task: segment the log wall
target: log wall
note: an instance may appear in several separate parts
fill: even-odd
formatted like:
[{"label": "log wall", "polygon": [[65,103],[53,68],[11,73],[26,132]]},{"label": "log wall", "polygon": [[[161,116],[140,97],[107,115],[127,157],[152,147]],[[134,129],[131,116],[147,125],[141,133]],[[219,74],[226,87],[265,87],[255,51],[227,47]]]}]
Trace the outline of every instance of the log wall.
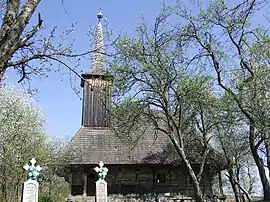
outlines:
[{"label": "log wall", "polygon": [[[132,167],[113,166],[109,167],[109,172],[105,179],[108,184],[108,194],[119,194],[124,195],[137,194],[141,195],[146,194],[161,194],[170,195],[175,194],[183,196],[194,196],[194,190],[189,176],[186,170],[180,167],[176,168],[177,167],[145,167],[139,168],[136,166]],[[78,177],[87,174],[87,182],[86,195],[91,196],[95,194],[95,189],[96,173],[94,173],[93,168],[89,169],[84,169],[84,172],[73,171],[73,176],[77,176],[72,178],[71,195],[83,195],[84,186],[83,177]],[[201,185],[203,194],[206,195],[212,195],[212,176],[207,172],[205,172],[202,179]],[[81,179],[76,181],[76,177],[77,178]],[[77,182],[80,181],[80,184]]]}]

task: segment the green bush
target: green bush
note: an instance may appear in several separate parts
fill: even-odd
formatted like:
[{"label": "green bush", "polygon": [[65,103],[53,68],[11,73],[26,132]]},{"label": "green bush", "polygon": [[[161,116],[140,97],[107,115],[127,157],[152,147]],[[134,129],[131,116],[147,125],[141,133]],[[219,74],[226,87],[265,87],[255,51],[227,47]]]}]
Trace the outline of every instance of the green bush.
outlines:
[{"label": "green bush", "polygon": [[38,201],[39,202],[53,202],[53,199],[50,197],[49,197],[43,196],[45,197],[40,197]]}]

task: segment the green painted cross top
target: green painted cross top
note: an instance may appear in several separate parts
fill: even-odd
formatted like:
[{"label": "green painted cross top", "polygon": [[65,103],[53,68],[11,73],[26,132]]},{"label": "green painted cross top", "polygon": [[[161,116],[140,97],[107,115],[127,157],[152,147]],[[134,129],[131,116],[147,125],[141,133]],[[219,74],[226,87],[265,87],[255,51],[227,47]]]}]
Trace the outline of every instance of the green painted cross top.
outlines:
[{"label": "green painted cross top", "polygon": [[36,165],[36,161],[35,158],[32,158],[30,161],[31,165],[27,164],[24,166],[23,167],[27,172],[28,170],[28,179],[34,180],[37,181],[39,175],[39,171],[40,172],[42,168],[38,165]]},{"label": "green painted cross top", "polygon": [[98,166],[93,169],[99,174],[97,174],[99,179],[104,180],[107,174],[108,170],[106,167],[102,167],[104,166],[104,164],[101,160],[98,165],[100,166],[98,168]]}]

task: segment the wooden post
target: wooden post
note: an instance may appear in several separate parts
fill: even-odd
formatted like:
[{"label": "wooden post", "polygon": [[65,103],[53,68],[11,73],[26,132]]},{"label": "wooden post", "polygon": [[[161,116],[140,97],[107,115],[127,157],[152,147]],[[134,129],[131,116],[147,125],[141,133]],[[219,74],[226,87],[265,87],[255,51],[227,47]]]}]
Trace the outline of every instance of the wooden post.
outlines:
[{"label": "wooden post", "polygon": [[170,190],[170,194],[173,194],[173,189],[172,176],[172,170],[173,169],[169,168],[169,178]]},{"label": "wooden post", "polygon": [[69,177],[69,194],[72,195],[72,173],[70,170]]},{"label": "wooden post", "polygon": [[119,171],[119,175],[118,173],[119,179],[119,185],[118,192],[119,194],[122,193],[122,169],[120,166]]},{"label": "wooden post", "polygon": [[155,195],[156,189],[156,171],[153,167],[152,172],[152,184],[153,182],[152,186],[153,192]]},{"label": "wooden post", "polygon": [[84,173],[84,183],[83,192],[83,196],[87,196],[87,173]]}]

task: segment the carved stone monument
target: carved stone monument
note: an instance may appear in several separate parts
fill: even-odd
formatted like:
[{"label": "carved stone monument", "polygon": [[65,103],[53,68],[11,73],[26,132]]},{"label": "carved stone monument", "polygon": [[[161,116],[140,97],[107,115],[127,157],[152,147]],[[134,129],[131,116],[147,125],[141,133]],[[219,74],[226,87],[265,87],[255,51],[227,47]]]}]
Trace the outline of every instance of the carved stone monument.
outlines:
[{"label": "carved stone monument", "polygon": [[96,202],[107,202],[107,182],[105,180],[101,180],[101,179],[97,181],[96,184]]},{"label": "carved stone monument", "polygon": [[23,197],[22,202],[38,202],[38,186],[39,186],[38,182],[30,179],[25,182],[24,181],[23,190]]},{"label": "carved stone monument", "polygon": [[22,202],[38,202],[38,190],[39,184],[37,181],[39,174],[40,170],[41,172],[41,168],[38,164],[36,167],[36,161],[34,158],[30,161],[31,165],[26,164],[23,168],[28,171],[28,179],[25,183],[24,181],[23,187]]},{"label": "carved stone monument", "polygon": [[95,167],[94,169],[98,174],[98,178],[99,178],[97,182],[96,183],[96,202],[107,202],[107,182],[104,180],[106,175],[107,175],[108,169],[106,167],[102,167],[104,166],[104,164],[101,160],[99,163],[99,167]]}]

